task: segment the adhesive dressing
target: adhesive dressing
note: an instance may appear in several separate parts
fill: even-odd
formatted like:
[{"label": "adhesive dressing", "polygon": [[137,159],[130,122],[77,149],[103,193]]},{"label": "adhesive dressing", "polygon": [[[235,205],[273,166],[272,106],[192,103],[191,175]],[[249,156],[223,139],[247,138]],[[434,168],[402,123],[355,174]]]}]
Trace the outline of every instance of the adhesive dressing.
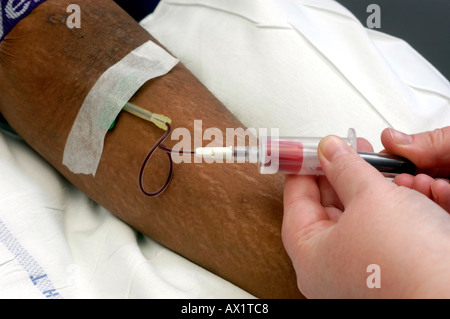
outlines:
[{"label": "adhesive dressing", "polygon": [[63,158],[63,163],[72,172],[76,174],[90,174],[95,176],[102,155],[105,135],[120,112],[131,98],[146,81],[166,74],[180,61],[150,40],[144,44],[131,52],[120,61],[107,70],[97,81],[85,99],[74,122],[66,142]]}]

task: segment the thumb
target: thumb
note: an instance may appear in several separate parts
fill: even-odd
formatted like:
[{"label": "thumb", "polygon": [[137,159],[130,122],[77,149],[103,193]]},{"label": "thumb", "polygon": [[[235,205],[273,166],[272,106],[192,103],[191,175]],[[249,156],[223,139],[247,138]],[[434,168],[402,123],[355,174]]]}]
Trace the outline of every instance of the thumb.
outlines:
[{"label": "thumb", "polygon": [[360,197],[364,192],[371,191],[377,183],[386,182],[385,178],[373,167],[362,158],[344,141],[340,138],[335,136],[328,136],[321,141],[319,145],[318,152],[322,167],[328,180],[336,192],[344,207],[347,207],[350,202]]},{"label": "thumb", "polygon": [[434,175],[441,177],[450,177],[450,126],[432,131],[416,134],[408,135],[393,129],[386,129],[382,132],[381,139],[386,151],[389,153],[407,158],[415,164],[420,169],[435,169]]}]

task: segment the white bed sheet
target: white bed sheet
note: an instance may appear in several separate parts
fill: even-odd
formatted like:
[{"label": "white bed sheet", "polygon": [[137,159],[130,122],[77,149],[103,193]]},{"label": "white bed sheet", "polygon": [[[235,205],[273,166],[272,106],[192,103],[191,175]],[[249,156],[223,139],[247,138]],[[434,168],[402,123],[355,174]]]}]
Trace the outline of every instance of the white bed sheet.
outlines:
[{"label": "white bed sheet", "polygon": [[[248,127],[261,128],[279,127],[285,135],[324,136],[330,134],[345,135],[349,127],[356,128],[358,135],[366,138],[380,151],[379,135],[386,126],[412,133],[450,125],[450,84],[438,71],[402,40],[365,28],[344,8],[332,0],[273,1],[267,0],[171,0],[162,2],[154,13],[141,24],[178,58]],[[250,294],[181,257],[150,239],[137,233],[106,210],[93,202],[56,172],[51,166],[20,139],[3,131],[0,136],[0,298],[254,298]]]}]

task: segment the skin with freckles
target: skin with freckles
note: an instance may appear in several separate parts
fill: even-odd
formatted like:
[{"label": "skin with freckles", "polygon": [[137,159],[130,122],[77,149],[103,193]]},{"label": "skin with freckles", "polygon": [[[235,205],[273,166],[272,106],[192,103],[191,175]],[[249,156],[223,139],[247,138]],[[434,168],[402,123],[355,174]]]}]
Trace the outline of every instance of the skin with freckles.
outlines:
[{"label": "skin with freckles", "polygon": [[[0,45],[0,111],[17,133],[64,176],[91,198],[137,230],[158,241],[170,249],[242,288],[255,296],[265,298],[295,298],[302,297],[295,284],[295,273],[281,240],[283,176],[261,176],[255,164],[180,164],[174,166],[174,176],[168,190],[154,199],[141,194],[138,183],[139,170],[147,153],[164,132],[153,125],[125,112],[121,113],[113,130],[107,134],[102,158],[95,178],[89,175],[75,175],[61,164],[65,143],[73,122],[87,94],[101,74],[131,51],[150,39],[150,35],[111,0],[47,0],[17,25]],[[241,124],[182,64],[178,64],[169,74],[146,83],[130,101],[155,113],[164,114],[172,119],[173,128],[181,127],[189,129],[193,136],[194,119],[202,119],[204,128],[215,127],[224,132],[226,128],[240,128]],[[161,151],[157,151],[147,167],[144,178],[145,190],[157,190],[165,180],[168,166],[167,155]],[[65,24],[67,6],[74,3],[80,5],[82,16],[81,29],[69,29]],[[165,145],[171,148],[177,141],[168,140]]]}]

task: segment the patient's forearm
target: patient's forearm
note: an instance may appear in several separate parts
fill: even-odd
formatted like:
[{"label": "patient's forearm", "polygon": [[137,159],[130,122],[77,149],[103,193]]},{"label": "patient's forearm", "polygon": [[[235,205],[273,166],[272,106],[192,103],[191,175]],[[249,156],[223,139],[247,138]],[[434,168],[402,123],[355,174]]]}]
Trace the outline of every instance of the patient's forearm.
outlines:
[{"label": "patient's forearm", "polygon": [[[107,0],[75,1],[47,0],[17,26],[0,46],[0,110],[13,128],[37,151],[70,181],[97,202],[139,231],[153,238],[169,248],[259,297],[300,297],[291,263],[285,252],[280,238],[283,182],[281,176],[261,176],[252,164],[180,164],[175,166],[174,177],[169,187],[162,195],[152,198],[142,195],[137,182],[141,164],[149,149],[164,132],[135,116],[122,112],[114,129],[107,134],[103,154],[96,176],[72,174],[62,163],[64,147],[73,122],[87,94],[102,73],[135,48],[150,39],[150,35],[113,3]],[[132,100],[135,104],[155,112],[165,114],[173,120],[173,127],[184,127],[193,132],[194,119],[202,119],[204,128],[215,127],[225,132],[226,127],[243,127],[186,68],[179,63],[169,74],[150,81],[142,87]],[[166,178],[168,165],[166,154],[158,150],[146,169],[145,186],[147,190],[156,190]],[[68,29],[65,24],[66,8],[71,3],[78,3],[82,10],[82,29]]]}]

